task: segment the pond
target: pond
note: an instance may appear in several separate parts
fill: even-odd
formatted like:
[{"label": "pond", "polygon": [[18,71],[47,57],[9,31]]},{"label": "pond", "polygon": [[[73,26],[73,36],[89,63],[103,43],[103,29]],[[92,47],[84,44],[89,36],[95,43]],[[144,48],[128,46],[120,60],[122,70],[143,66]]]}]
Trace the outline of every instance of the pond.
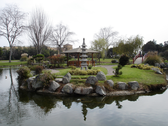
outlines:
[{"label": "pond", "polygon": [[35,93],[23,91],[18,88],[17,76],[18,76],[16,72],[17,68],[4,68],[0,70],[0,126],[47,126],[45,125],[52,126],[91,126],[89,125],[96,126],[151,126],[167,126],[168,122],[168,90],[162,91],[154,92],[146,94],[126,96],[110,97],[85,97],[83,96],[67,97],[44,95],[40,95]]}]

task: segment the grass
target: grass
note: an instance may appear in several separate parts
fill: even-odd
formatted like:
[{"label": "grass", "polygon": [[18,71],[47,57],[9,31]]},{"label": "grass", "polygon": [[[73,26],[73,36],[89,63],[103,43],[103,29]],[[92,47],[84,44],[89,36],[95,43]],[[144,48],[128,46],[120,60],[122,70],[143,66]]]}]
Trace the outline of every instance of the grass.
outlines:
[{"label": "grass", "polygon": [[[120,82],[124,82],[128,83],[130,81],[136,81],[142,84],[149,85],[162,84],[166,84],[166,79],[165,81],[164,75],[160,75],[155,73],[154,71],[150,70],[143,70],[136,68],[130,68],[130,65],[126,65],[126,66],[121,69],[121,70],[123,74],[118,77],[111,76],[107,76],[107,79],[111,79],[115,82],[114,83]],[[115,66],[114,68],[116,68]]]},{"label": "grass", "polygon": [[1,67],[6,66],[12,66],[19,65],[23,65],[27,64],[27,61],[21,61],[23,62],[19,61],[16,61],[16,59],[14,63],[12,59],[11,63],[2,61],[1,60],[0,65]]}]

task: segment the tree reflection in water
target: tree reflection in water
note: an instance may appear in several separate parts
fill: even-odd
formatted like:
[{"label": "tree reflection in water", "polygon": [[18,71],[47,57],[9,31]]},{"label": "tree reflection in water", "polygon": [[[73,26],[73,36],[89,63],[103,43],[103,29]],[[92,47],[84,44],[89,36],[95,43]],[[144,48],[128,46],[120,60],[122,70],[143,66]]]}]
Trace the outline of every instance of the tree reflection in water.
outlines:
[{"label": "tree reflection in water", "polygon": [[3,93],[2,95],[2,92],[0,96],[1,102],[0,113],[4,119],[5,121],[6,119],[7,124],[11,124],[15,125],[16,123],[16,125],[21,124],[22,120],[23,117],[28,114],[25,110],[27,109],[19,102],[19,97],[18,92],[15,87],[13,81],[12,71],[10,67],[9,71],[9,74],[10,78],[8,78],[11,82],[10,87],[8,91]]}]

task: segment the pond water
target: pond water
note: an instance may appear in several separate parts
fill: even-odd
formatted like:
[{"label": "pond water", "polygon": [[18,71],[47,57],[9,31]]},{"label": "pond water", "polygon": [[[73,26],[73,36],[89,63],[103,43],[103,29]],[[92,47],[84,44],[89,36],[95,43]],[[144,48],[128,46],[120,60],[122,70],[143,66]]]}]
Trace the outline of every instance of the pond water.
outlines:
[{"label": "pond water", "polygon": [[0,126],[55,126],[91,126],[89,125],[96,126],[151,126],[168,126],[168,90],[163,91],[153,92],[148,94],[142,95],[138,95],[111,97],[86,97],[82,96],[68,97],[63,97],[44,95],[40,95],[35,93],[23,91],[18,89],[17,74],[16,72],[17,68],[4,68],[0,70]]}]

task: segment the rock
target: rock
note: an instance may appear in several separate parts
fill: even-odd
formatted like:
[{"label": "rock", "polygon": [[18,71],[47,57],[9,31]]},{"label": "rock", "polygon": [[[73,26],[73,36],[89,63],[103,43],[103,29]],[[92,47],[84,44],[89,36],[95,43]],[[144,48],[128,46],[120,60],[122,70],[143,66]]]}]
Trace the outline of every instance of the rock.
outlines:
[{"label": "rock", "polygon": [[160,68],[166,68],[166,65],[164,63],[160,63]]},{"label": "rock", "polygon": [[128,89],[128,85],[124,82],[118,82],[117,84],[119,89],[124,90]]},{"label": "rock", "polygon": [[48,89],[49,91],[53,91],[53,92],[58,88],[61,86],[57,83],[58,82],[52,81],[50,84],[49,88]]},{"label": "rock", "polygon": [[96,77],[97,77],[98,80],[103,80],[101,81],[106,80],[106,75],[101,71],[99,72],[98,72]]},{"label": "rock", "polygon": [[62,82],[62,78],[56,78],[55,81],[59,83],[60,82]]},{"label": "rock", "polygon": [[82,95],[86,95],[91,93],[93,91],[93,87],[89,86],[91,87],[77,87],[74,92],[74,93]]},{"label": "rock", "polygon": [[160,64],[159,63],[155,63],[155,66],[160,67]]},{"label": "rock", "polygon": [[91,76],[89,76],[86,81],[85,84],[88,84],[95,85],[98,81],[97,77]]},{"label": "rock", "polygon": [[73,84],[67,83],[69,84],[64,85],[63,89],[62,87],[62,92],[65,93],[72,94],[73,92]]},{"label": "rock", "polygon": [[111,87],[113,87],[114,83],[112,80],[107,80],[106,83]]},{"label": "rock", "polygon": [[104,96],[106,95],[105,89],[103,85],[103,87],[99,86],[96,86],[96,90],[95,90],[97,94]]},{"label": "rock", "polygon": [[62,79],[63,84],[66,84],[70,82],[71,78],[71,74],[68,72]]},{"label": "rock", "polygon": [[157,68],[153,67],[153,68],[150,69],[154,71],[158,74],[162,74],[162,73],[159,68]]},{"label": "rock", "polygon": [[37,89],[44,87],[43,86],[42,82],[40,81],[41,77],[41,75],[39,75],[37,76],[36,77],[33,81],[32,84],[32,88],[36,90]]},{"label": "rock", "polygon": [[137,90],[139,87],[139,83],[136,81],[130,81],[132,82],[128,82],[128,85],[132,88],[130,89]]},{"label": "rock", "polygon": [[32,84],[34,80],[36,77],[34,76],[27,79],[27,85],[28,89],[32,89]]}]

